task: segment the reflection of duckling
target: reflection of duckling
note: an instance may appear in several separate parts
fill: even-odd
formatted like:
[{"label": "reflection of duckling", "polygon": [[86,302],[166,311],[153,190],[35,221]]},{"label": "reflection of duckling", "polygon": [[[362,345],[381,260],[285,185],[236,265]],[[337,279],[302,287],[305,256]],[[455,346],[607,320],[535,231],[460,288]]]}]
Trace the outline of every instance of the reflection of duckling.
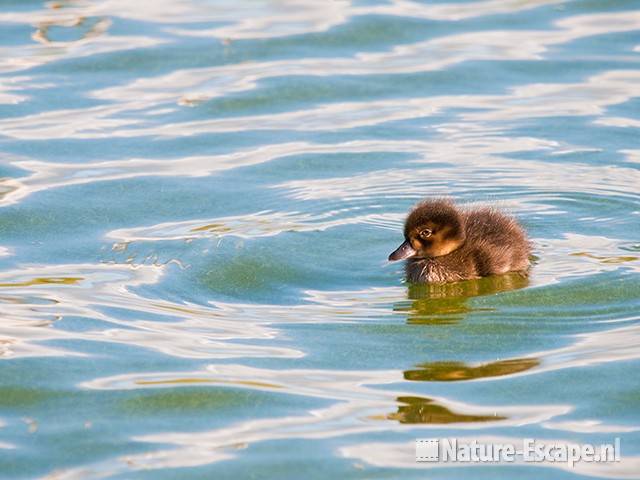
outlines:
[{"label": "reflection of duckling", "polygon": [[417,369],[404,371],[404,379],[412,381],[437,381],[441,382],[474,380],[478,379],[496,377],[517,374],[531,369],[538,366],[541,362],[536,358],[516,358],[475,366],[470,366],[462,362],[453,361],[447,362],[434,362],[417,365]]},{"label": "reflection of duckling", "polygon": [[503,416],[493,415],[480,415],[466,414],[452,411],[442,405],[438,405],[432,399],[412,396],[397,397],[397,401],[403,405],[398,407],[398,411],[387,415],[387,420],[395,420],[401,423],[408,424],[439,424],[462,423],[487,422],[502,420],[507,418]]},{"label": "reflection of duckling", "polygon": [[526,272],[529,266],[530,245],[525,233],[516,220],[490,208],[471,209],[467,210],[461,209],[448,200],[437,199],[424,201],[418,204],[410,213],[406,220],[404,230],[405,242],[389,256],[389,261],[409,259],[406,266],[407,280],[414,283],[443,282],[450,282],[476,278],[513,271]]},{"label": "reflection of duckling", "polygon": [[408,290],[408,300],[394,304],[394,311],[407,313],[407,322],[411,324],[449,324],[458,322],[472,312],[487,308],[480,305],[469,304],[469,299],[476,297],[490,295],[522,288],[528,286],[528,278],[518,273],[508,273],[510,274],[492,276],[478,279],[452,283],[440,283],[410,284]]}]

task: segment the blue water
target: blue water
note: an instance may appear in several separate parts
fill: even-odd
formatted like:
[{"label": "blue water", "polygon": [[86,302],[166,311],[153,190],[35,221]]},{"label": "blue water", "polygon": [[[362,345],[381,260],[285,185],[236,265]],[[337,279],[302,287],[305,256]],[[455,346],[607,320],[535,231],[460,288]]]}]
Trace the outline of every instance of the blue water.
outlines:
[{"label": "blue water", "polygon": [[[429,1],[177,1],[2,1],[0,7],[0,477],[9,479],[384,478],[640,478],[640,472],[640,90],[640,2],[533,0]],[[403,284],[402,264],[388,264],[385,257],[401,242],[403,216],[419,198],[441,195],[469,204],[493,204],[518,217],[535,244],[535,265],[528,280],[509,276],[417,289]],[[599,444],[621,439],[622,461],[614,463],[475,465],[415,463],[415,439],[444,437],[518,443],[524,438]]]}]

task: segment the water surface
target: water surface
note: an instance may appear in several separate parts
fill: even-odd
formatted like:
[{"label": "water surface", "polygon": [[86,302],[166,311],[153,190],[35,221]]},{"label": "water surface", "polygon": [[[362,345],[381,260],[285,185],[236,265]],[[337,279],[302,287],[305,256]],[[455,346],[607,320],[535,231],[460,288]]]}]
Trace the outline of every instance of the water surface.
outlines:
[{"label": "water surface", "polygon": [[[164,478],[489,478],[637,478],[640,466],[640,199],[640,4],[636,1],[493,0],[437,3],[402,0],[155,1],[86,0],[80,1],[3,1],[0,14],[0,477],[9,479]],[[535,243],[535,265],[529,280],[513,276],[410,289],[402,281],[402,265],[386,263],[387,254],[400,242],[403,215],[416,201],[428,195],[447,195],[469,204],[494,204],[519,217]],[[414,439],[446,437],[519,442],[523,437],[584,443],[622,442],[623,462],[608,464],[443,467],[414,463]]]}]

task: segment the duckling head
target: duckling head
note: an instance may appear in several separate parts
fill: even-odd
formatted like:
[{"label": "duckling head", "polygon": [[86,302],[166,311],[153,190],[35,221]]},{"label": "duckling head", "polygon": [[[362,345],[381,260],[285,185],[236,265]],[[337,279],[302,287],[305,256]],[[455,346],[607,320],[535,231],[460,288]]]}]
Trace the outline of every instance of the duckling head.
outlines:
[{"label": "duckling head", "polygon": [[389,261],[394,261],[409,258],[428,258],[446,255],[459,248],[465,241],[464,217],[451,201],[438,199],[436,200],[427,200],[417,204],[409,214],[405,222],[404,233],[405,241],[393,252],[389,256]]}]

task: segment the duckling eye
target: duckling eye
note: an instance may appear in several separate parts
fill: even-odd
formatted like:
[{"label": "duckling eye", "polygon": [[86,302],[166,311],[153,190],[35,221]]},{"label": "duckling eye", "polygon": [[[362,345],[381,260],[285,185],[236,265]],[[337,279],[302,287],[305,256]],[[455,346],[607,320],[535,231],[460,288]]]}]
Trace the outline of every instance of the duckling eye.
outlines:
[{"label": "duckling eye", "polygon": [[428,229],[424,229],[419,234],[421,238],[425,239],[431,236],[432,234],[432,230]]}]

